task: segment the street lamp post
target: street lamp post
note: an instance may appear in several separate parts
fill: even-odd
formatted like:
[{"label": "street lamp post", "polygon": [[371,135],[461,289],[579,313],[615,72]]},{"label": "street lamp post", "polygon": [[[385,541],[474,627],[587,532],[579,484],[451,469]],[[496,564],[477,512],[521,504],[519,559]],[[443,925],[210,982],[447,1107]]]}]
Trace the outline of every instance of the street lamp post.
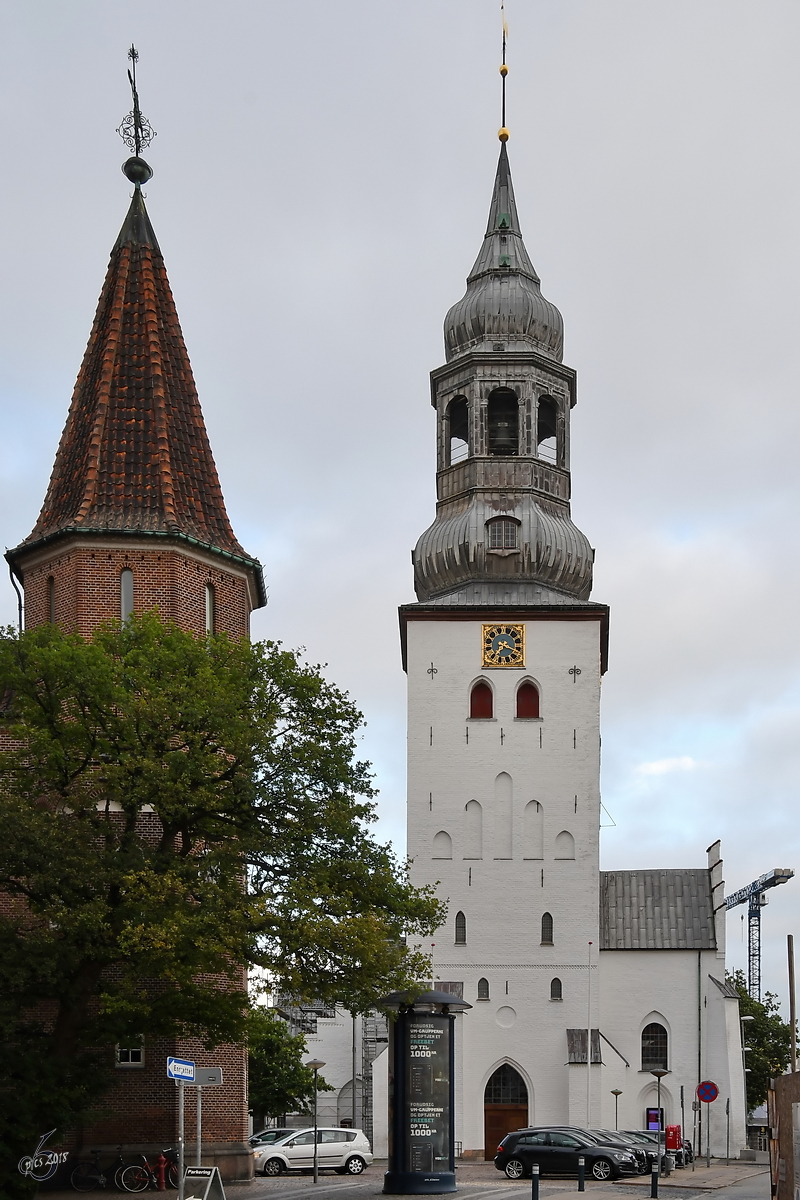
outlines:
[{"label": "street lamp post", "polygon": [[658,1124],[657,1149],[657,1163],[655,1175],[651,1189],[651,1195],[658,1197],[658,1184],[660,1179],[661,1169],[661,1138],[662,1126],[661,1093],[661,1079],[670,1072],[666,1069],[652,1069],[651,1074],[657,1078],[657,1102]]},{"label": "street lamp post", "polygon": [[622,1093],[622,1089],[612,1089],[610,1094],[613,1094],[615,1098],[615,1128],[618,1132],[619,1127],[618,1116],[618,1098]]},{"label": "street lamp post", "polygon": [[312,1059],[304,1065],[313,1070],[314,1074],[314,1139],[313,1162],[313,1181],[315,1185],[318,1184],[318,1134],[317,1128],[318,1124],[318,1071],[326,1065],[324,1061],[317,1059]]}]

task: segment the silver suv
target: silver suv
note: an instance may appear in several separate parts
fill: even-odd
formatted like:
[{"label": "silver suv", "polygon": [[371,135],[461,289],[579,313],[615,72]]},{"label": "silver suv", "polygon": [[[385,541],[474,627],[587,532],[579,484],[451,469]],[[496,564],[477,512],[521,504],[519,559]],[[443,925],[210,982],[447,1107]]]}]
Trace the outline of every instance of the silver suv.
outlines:
[{"label": "silver suv", "polygon": [[[361,1130],[338,1128],[317,1128],[317,1162],[319,1170],[333,1170],[340,1174],[360,1175],[373,1158],[369,1142]],[[268,1176],[276,1176],[288,1170],[312,1170],[314,1163],[314,1129],[295,1129],[290,1135],[272,1144],[254,1146],[255,1172]]]}]

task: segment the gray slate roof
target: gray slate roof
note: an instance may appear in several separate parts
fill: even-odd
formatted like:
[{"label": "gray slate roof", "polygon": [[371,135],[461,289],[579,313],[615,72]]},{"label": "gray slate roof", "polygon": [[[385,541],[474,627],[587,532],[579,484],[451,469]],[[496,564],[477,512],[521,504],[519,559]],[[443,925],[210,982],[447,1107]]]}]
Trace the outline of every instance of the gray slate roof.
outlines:
[{"label": "gray slate roof", "polygon": [[680,950],[716,949],[716,944],[710,872],[706,869],[663,870],[600,872],[600,950],[643,950],[650,949]]}]

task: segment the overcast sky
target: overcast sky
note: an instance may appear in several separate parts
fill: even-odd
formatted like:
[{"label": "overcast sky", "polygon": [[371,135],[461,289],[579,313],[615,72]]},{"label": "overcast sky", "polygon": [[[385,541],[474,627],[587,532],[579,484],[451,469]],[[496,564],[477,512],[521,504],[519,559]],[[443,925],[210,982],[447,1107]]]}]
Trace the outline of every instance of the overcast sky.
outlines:
[{"label": "overcast sky", "polygon": [[[253,619],[253,634],[304,646],[357,701],[368,721],[363,747],[378,773],[382,834],[404,845],[405,680],[400,665],[396,606],[413,599],[410,549],[434,513],[434,428],[427,373],[443,362],[441,319],[461,293],[484,229],[499,146],[499,0],[71,0],[0,0],[0,114],[3,154],[0,314],[0,539],[11,547],[28,534],[38,514],[113,241],[127,209],[130,186],[118,170],[127,153],[114,130],[130,107],[125,53],[136,40],[142,109],[157,131],[147,201],[171,279],[232,521],[241,541],[265,566],[271,603]],[[800,78],[796,67],[800,14],[796,0],[509,0],[509,152],[524,236],[546,294],[565,315],[565,360],[579,371],[579,403],[572,420],[574,518],[596,548],[595,599],[612,605],[610,664],[603,695],[603,801],[610,816],[602,836],[603,868],[703,866],[706,845],[721,837],[728,891],[777,866],[800,867],[797,791],[800,784],[800,514],[797,302]],[[764,918],[764,985],[786,996],[786,932],[800,933],[800,877],[772,894]],[[729,919],[731,965],[746,965],[740,908]],[[0,583],[0,621],[15,620],[15,597]]]}]

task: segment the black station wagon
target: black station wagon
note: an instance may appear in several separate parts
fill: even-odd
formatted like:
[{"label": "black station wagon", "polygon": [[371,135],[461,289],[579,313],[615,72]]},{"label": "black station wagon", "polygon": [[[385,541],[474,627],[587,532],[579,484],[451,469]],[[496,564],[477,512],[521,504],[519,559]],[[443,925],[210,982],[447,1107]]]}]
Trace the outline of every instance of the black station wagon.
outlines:
[{"label": "black station wagon", "polygon": [[625,1149],[619,1146],[600,1144],[577,1132],[543,1128],[517,1130],[508,1134],[499,1145],[494,1160],[495,1166],[513,1180],[530,1175],[532,1164],[538,1163],[541,1175],[578,1175],[578,1157],[584,1157],[586,1175],[598,1180],[606,1180],[639,1173],[639,1165],[633,1149]]}]

